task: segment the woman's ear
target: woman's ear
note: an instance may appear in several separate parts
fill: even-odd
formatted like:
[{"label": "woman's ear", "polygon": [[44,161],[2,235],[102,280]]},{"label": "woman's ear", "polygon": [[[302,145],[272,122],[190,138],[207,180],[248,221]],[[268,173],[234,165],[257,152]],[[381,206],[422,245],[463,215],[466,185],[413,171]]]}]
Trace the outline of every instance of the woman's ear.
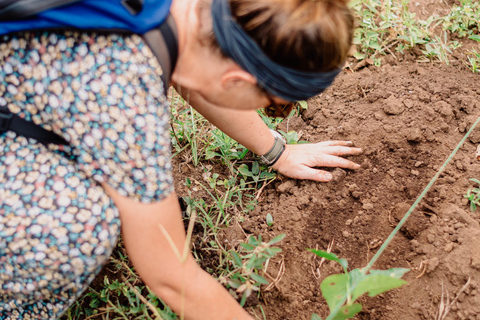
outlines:
[{"label": "woman's ear", "polygon": [[231,70],[224,73],[221,78],[221,83],[222,87],[226,90],[244,87],[245,86],[257,86],[257,81],[255,77],[249,73],[241,69],[237,69],[235,70]]}]

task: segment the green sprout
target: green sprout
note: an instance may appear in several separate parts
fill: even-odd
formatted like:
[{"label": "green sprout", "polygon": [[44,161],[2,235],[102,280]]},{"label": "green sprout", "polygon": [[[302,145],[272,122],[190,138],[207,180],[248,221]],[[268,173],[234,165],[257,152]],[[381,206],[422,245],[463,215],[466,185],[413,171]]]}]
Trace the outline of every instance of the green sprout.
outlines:
[{"label": "green sprout", "polygon": [[[410,269],[400,268],[394,268],[387,270],[371,270],[367,273],[366,269],[354,269],[348,273],[348,264],[347,260],[338,258],[335,254],[320,250],[307,249],[318,256],[339,263],[344,270],[344,274],[335,274],[328,277],[323,280],[320,286],[323,296],[327,303],[331,313],[325,320],[342,320],[352,318],[362,310],[362,305],[354,302],[366,292],[371,298],[385,292],[402,286],[407,283],[400,278]],[[313,314],[311,320],[323,320],[318,314]],[[340,305],[344,300],[346,296],[346,301],[344,305]]]},{"label": "green sprout", "polygon": [[467,194],[463,196],[468,199],[470,204],[470,208],[472,212],[476,212],[477,206],[480,206],[480,180],[476,179],[470,179],[470,181],[472,181],[478,185],[478,187],[476,188],[470,188],[467,192]]}]

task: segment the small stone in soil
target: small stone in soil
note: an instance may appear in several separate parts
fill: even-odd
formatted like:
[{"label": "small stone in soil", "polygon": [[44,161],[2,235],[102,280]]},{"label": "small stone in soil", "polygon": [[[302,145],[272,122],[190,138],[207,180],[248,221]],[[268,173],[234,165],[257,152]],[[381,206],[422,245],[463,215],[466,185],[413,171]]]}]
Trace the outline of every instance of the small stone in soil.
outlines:
[{"label": "small stone in soil", "polygon": [[387,99],[384,101],[383,108],[384,112],[389,115],[397,115],[401,114],[404,110],[404,104],[399,100],[392,95]]},{"label": "small stone in soil", "polygon": [[439,264],[439,259],[436,257],[432,257],[432,258],[428,260],[427,268],[426,272],[429,273],[433,272],[438,266]]},{"label": "small stone in soil", "polygon": [[332,177],[333,175],[332,182],[337,183],[338,183],[344,180],[347,174],[345,170],[339,168],[335,168],[332,172]]}]

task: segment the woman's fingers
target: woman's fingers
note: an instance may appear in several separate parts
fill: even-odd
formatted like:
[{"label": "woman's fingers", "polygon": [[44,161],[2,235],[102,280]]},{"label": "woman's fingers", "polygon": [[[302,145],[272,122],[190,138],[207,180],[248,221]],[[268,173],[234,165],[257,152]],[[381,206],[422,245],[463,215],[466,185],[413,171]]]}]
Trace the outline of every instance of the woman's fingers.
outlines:
[{"label": "woman's fingers", "polygon": [[311,180],[319,182],[328,182],[332,180],[332,175],[330,172],[322,170],[314,169],[306,166],[301,169],[295,172],[285,172],[284,174],[292,178],[304,180]]},{"label": "woman's fingers", "polygon": [[315,145],[323,147],[334,146],[342,146],[351,147],[354,145],[352,141],[342,141],[336,140],[334,141],[324,141],[316,143]]},{"label": "woman's fingers", "polygon": [[308,163],[308,167],[338,167],[342,168],[355,170],[360,168],[360,165],[354,162],[341,157],[336,156],[328,154],[318,154]]},{"label": "woman's fingers", "polygon": [[360,148],[357,148],[341,146],[332,146],[328,147],[321,147],[318,151],[319,153],[332,155],[337,156],[358,155],[362,153],[364,151]]}]

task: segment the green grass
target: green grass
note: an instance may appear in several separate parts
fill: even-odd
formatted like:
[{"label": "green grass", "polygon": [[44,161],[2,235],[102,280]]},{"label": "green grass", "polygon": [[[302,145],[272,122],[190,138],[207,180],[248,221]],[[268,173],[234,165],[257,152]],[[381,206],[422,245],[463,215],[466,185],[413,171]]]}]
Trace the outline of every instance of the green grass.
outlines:
[{"label": "green grass", "polygon": [[[461,0],[459,5],[454,5],[446,16],[431,16],[426,20],[419,19],[416,15],[409,10],[410,0],[354,0],[349,3],[355,13],[356,19],[356,27],[354,35],[354,43],[357,49],[353,56],[359,60],[372,59],[374,64],[378,66],[381,64],[381,57],[396,52],[402,53],[415,47],[419,48],[423,54],[423,60],[438,61],[448,64],[450,55],[461,46],[460,42],[452,38],[467,39],[480,41],[480,3],[476,0]],[[469,65],[473,72],[478,72],[478,58],[473,51],[465,62]]]}]

